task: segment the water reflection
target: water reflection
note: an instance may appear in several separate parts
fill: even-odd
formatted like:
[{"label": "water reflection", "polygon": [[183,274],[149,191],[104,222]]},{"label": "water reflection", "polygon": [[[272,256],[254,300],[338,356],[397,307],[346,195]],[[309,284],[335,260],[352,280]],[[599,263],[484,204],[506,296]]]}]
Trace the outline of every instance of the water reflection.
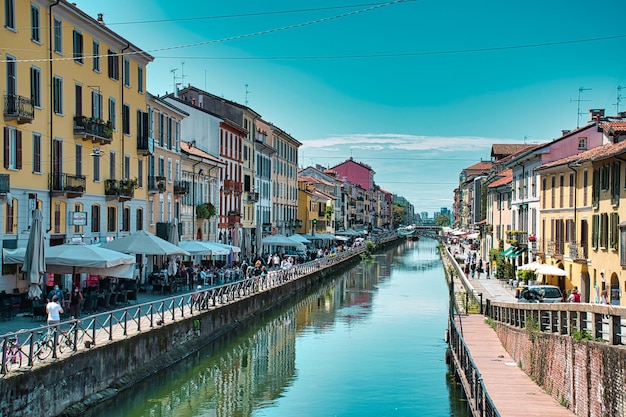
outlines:
[{"label": "water reflection", "polygon": [[[454,379],[445,376],[443,332],[429,336],[424,329],[427,323],[416,323],[412,312],[414,300],[407,293],[417,282],[428,292],[434,275],[426,275],[431,268],[415,268],[433,262],[437,255],[431,244],[420,252],[414,243],[408,242],[352,269],[326,284],[319,286],[309,295],[276,312],[264,316],[221,339],[205,350],[193,354],[180,363],[123,392],[114,399],[115,407],[110,402],[88,410],[85,416],[148,416],[152,417],[189,416],[354,415],[385,415],[393,405],[396,415],[467,416],[459,412],[463,407]],[[419,301],[420,315],[436,317],[439,332],[448,307]],[[447,294],[440,274],[435,282],[443,296],[425,295],[445,303]],[[408,330],[406,334],[389,333],[395,326]],[[393,353],[385,343],[394,343],[398,339]],[[395,304],[390,310],[385,297],[389,297]],[[314,412],[308,404],[312,401],[316,404]],[[410,329],[411,325],[420,326],[417,330]],[[419,276],[411,271],[421,271]]]}]

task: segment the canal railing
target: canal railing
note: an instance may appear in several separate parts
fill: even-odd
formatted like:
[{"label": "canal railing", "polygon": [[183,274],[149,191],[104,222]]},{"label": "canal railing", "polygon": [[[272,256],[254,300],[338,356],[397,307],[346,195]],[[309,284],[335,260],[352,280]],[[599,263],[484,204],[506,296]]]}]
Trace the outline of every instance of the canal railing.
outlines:
[{"label": "canal railing", "polygon": [[[361,255],[367,249],[365,245],[350,249],[294,266],[288,269],[270,271],[265,275],[251,277],[198,291],[122,308],[63,322],[57,325],[40,327],[2,335],[2,361],[0,371],[3,375],[18,369],[28,369],[54,359],[69,356],[101,344],[123,339],[135,334],[178,320],[185,319],[279,286],[291,281],[316,273],[343,262],[349,258]],[[377,241],[380,245],[396,239],[394,235],[388,235]]]},{"label": "canal railing", "polygon": [[493,402],[486,389],[480,373],[463,338],[459,325],[462,320],[462,315],[457,316],[459,324],[452,317],[449,321],[450,323],[449,330],[449,344],[450,350],[455,366],[457,374],[461,380],[466,394],[468,398],[468,405],[471,409],[473,417],[500,417],[500,415],[495,407]]}]

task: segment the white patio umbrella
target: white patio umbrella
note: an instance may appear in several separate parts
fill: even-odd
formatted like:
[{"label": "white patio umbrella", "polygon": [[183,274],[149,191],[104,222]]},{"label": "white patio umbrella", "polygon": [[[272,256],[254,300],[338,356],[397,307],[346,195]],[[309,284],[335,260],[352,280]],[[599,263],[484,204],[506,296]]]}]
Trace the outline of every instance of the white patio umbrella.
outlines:
[{"label": "white patio umbrella", "polygon": [[561,269],[556,266],[547,264],[541,264],[541,266],[536,269],[535,272],[537,274],[547,275],[562,276],[567,276],[567,274],[565,270]]},{"label": "white patio umbrella", "polygon": [[187,251],[151,233],[144,231],[139,231],[130,235],[102,244],[101,247],[108,249],[126,253],[150,255],[190,255]]},{"label": "white patio umbrella", "polygon": [[539,262],[534,261],[527,264],[522,265],[518,267],[518,270],[530,270],[535,271],[544,264],[539,263]]},{"label": "white patio umbrella", "polygon": [[265,246],[299,246],[303,243],[298,242],[291,238],[281,234],[273,234],[275,235],[270,235],[262,239],[262,244]]},{"label": "white patio umbrella", "polygon": [[29,294],[29,298],[41,297],[42,292],[41,288],[42,280],[42,274],[46,272],[45,249],[42,222],[42,215],[41,210],[35,209],[33,215],[26,251],[25,252],[24,263],[21,270],[25,272],[30,283]]},{"label": "white patio umbrella", "polygon": [[304,244],[308,244],[312,242],[305,237],[299,234],[294,234],[287,237],[295,241]]},{"label": "white patio umbrella", "polygon": [[64,273],[88,273],[97,275],[110,276],[124,278],[133,278],[135,263],[135,257],[119,252],[92,245],[86,245],[83,243],[70,243],[62,245],[53,246],[48,249],[46,256],[47,272]]},{"label": "white patio umbrella", "polygon": [[[178,226],[177,219],[173,219],[173,221],[169,224],[168,237],[168,241],[174,245],[179,247],[179,239]],[[175,259],[175,255],[170,255],[168,267],[168,274],[173,277],[178,271],[178,265]]]},{"label": "white patio umbrella", "polygon": [[179,247],[187,251],[192,255],[212,255],[212,249],[206,245],[201,241],[179,241]]}]

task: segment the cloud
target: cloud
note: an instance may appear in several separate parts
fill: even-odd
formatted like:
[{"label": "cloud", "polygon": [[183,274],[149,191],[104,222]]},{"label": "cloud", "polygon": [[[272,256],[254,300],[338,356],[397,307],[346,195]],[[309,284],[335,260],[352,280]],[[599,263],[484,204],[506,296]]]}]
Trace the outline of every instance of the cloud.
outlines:
[{"label": "cloud", "polygon": [[488,149],[495,143],[519,143],[519,140],[470,136],[455,136],[451,137],[439,136],[424,136],[387,133],[389,134],[357,134],[337,135],[319,139],[305,140],[301,148],[302,150],[317,148],[327,149],[331,147],[336,148],[340,146],[346,146],[353,149],[379,150],[422,151],[444,152],[473,151],[480,149]]}]

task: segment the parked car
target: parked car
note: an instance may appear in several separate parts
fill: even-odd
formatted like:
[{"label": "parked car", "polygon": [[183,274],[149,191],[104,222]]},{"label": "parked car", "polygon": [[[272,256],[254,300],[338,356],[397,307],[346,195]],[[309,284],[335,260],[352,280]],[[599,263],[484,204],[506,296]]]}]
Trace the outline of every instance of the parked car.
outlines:
[{"label": "parked car", "polygon": [[529,303],[555,303],[563,301],[563,295],[559,287],[550,285],[531,285],[522,289],[519,294],[518,302]]}]

